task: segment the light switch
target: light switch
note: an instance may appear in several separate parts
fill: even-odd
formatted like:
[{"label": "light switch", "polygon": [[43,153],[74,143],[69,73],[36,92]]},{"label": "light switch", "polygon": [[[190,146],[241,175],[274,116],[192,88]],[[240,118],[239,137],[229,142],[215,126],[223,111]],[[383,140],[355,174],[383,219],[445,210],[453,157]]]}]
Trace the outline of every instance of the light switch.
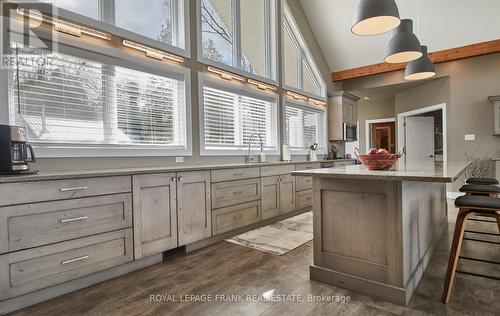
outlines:
[{"label": "light switch", "polygon": [[465,134],[465,138],[464,136],[465,141],[474,141],[475,139],[475,134]]},{"label": "light switch", "polygon": [[184,162],[184,161],[183,157],[176,157],[176,163],[180,163]]}]

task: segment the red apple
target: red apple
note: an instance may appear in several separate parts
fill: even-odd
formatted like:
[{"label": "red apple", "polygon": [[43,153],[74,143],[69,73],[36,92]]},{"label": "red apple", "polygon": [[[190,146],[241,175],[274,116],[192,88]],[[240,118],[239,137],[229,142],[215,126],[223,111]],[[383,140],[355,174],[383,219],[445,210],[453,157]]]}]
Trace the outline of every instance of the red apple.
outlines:
[{"label": "red apple", "polygon": [[377,153],[377,149],[375,148],[371,148],[368,153],[370,155],[376,155]]},{"label": "red apple", "polygon": [[380,148],[382,149],[378,149],[377,154],[380,155],[389,155],[389,153],[386,149]]}]

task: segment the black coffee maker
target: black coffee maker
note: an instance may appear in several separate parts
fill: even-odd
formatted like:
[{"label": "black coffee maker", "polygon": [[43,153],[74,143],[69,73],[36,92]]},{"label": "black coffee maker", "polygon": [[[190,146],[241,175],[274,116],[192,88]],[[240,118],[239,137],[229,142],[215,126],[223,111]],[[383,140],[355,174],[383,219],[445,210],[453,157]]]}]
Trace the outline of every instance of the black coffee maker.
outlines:
[{"label": "black coffee maker", "polygon": [[26,129],[23,127],[4,125],[0,125],[0,173],[7,174],[23,173],[29,171],[29,162],[35,162],[35,155],[32,146],[27,141]]}]

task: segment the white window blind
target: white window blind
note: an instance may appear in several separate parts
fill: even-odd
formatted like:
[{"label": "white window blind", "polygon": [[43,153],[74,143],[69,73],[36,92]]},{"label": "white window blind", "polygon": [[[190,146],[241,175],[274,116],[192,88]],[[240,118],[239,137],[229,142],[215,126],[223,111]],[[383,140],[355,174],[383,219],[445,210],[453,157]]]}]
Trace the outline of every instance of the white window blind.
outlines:
[{"label": "white window blind", "polygon": [[101,63],[77,57],[37,49],[20,53],[20,57],[37,60],[45,60],[45,63],[32,63],[20,64],[12,69],[9,78],[9,117],[12,124],[26,126],[30,141],[37,143],[91,145],[118,145],[127,146],[152,145],[167,148],[186,148],[186,113],[184,81],[179,78],[170,78]]},{"label": "white window blind", "polygon": [[315,143],[322,147],[324,142],[324,119],[325,115],[324,112],[320,111],[311,110],[304,107],[294,106],[287,105],[285,109],[286,123],[286,140],[292,150],[305,150]]},{"label": "white window blind", "polygon": [[[205,86],[203,88],[203,96],[204,146],[205,150],[243,150],[247,148],[249,139],[251,135],[256,134],[261,135],[265,150],[277,150],[277,109],[276,102],[273,102],[232,92]],[[258,144],[258,137],[254,136],[253,143]]]}]

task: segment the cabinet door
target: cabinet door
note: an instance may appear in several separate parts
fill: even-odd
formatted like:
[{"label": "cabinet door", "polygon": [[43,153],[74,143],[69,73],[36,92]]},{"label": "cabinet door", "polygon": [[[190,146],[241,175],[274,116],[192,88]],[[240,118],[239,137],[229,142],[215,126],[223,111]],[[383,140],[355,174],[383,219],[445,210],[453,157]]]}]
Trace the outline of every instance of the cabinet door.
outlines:
[{"label": "cabinet door", "polygon": [[179,246],[189,244],[211,236],[211,212],[210,171],[204,172],[189,172],[177,173],[177,203],[178,231]]},{"label": "cabinet door", "polygon": [[280,176],[271,176],[267,177],[261,177],[261,190],[262,216],[262,220],[274,217],[279,215],[280,213],[279,185]]},{"label": "cabinet door", "polygon": [[359,115],[357,115],[358,107],[357,102],[353,100],[352,103],[352,122],[353,124],[357,124],[357,120],[358,120],[357,116]]},{"label": "cabinet door", "polygon": [[295,190],[295,177],[290,175],[280,175],[279,188],[280,206],[280,210],[281,214],[289,213],[296,209]]},{"label": "cabinet door", "polygon": [[133,195],[134,241],[134,253],[135,259],[141,258],[168,250],[177,247],[177,223],[176,200],[176,180],[174,172],[166,174],[157,174],[133,176]]},{"label": "cabinet door", "polygon": [[349,115],[350,108],[350,104],[348,99],[344,98],[343,97],[342,104],[342,121],[345,122],[349,122],[350,120],[350,113]]}]

